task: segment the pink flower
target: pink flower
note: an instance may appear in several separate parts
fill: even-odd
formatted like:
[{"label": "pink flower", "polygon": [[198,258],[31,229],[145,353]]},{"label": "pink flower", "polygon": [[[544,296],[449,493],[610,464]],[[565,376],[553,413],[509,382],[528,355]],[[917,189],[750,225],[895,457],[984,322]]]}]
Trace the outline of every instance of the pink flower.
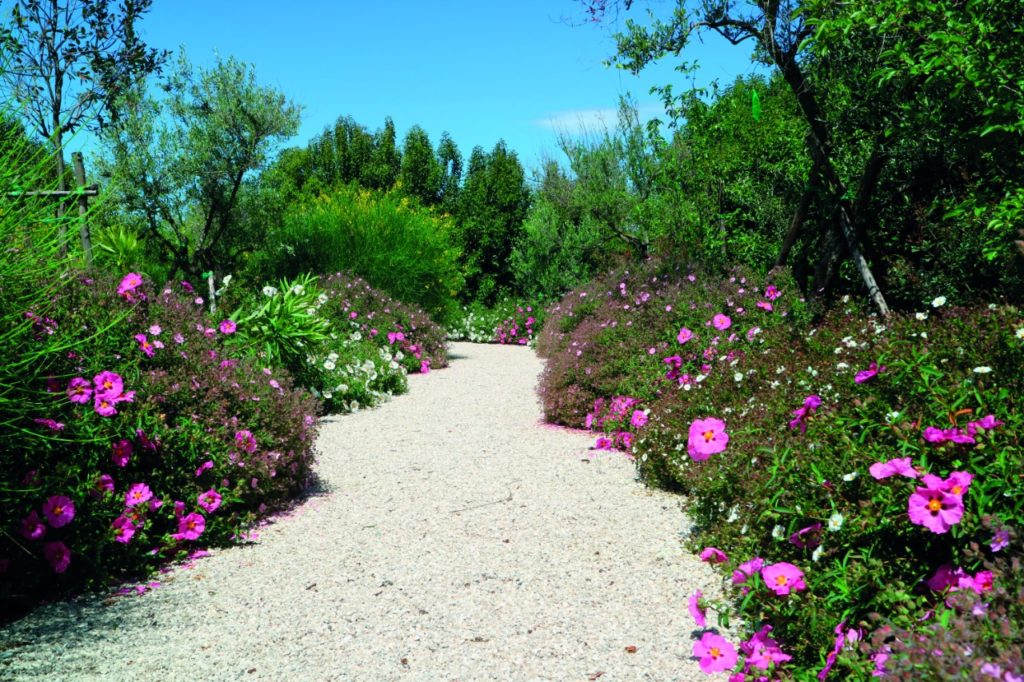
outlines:
[{"label": "pink flower", "polygon": [[148,329],[149,333],[154,336],[159,336],[162,332],[162,327],[158,324],[153,324]]},{"label": "pink flower", "polygon": [[125,439],[120,440],[112,443],[112,462],[117,466],[122,468],[126,466],[133,451],[133,446],[131,442]]},{"label": "pink flower", "polygon": [[58,432],[64,430],[66,425],[64,423],[58,422],[50,418],[34,418],[33,422],[47,428],[52,431]]},{"label": "pink flower", "polygon": [[94,399],[94,410],[101,416],[108,417],[117,414],[117,410],[114,406],[115,404],[113,399],[96,395]]},{"label": "pink flower", "polygon": [[594,448],[600,450],[611,450],[613,446],[613,443],[611,439],[602,436],[598,438],[595,443]]},{"label": "pink flower", "polygon": [[236,330],[237,326],[235,322],[229,319],[225,319],[219,323],[219,329],[222,334],[227,335],[233,334]]},{"label": "pink flower", "polygon": [[973,437],[980,430],[988,431],[1005,424],[1005,422],[996,419],[994,415],[990,414],[979,420],[971,422],[967,424],[967,433]]},{"label": "pink flower", "polygon": [[237,446],[244,451],[248,453],[254,453],[257,449],[257,443],[252,433],[247,430],[241,430],[235,433],[235,441]]},{"label": "pink flower", "polygon": [[774,301],[782,295],[775,285],[768,285],[765,290],[764,295],[768,300]]},{"label": "pink flower", "polygon": [[677,340],[679,344],[685,344],[692,339],[694,335],[692,331],[685,327],[682,327],[679,331],[677,336]]},{"label": "pink flower", "polygon": [[109,371],[104,371],[94,377],[93,381],[95,388],[95,394],[98,396],[113,399],[121,395],[124,390],[123,380],[121,376],[116,373]]},{"label": "pink flower", "polygon": [[110,474],[101,474],[97,480],[96,489],[102,493],[112,493],[115,487],[114,480]]},{"label": "pink flower", "polygon": [[180,283],[181,287],[190,293],[194,293],[194,287],[187,281],[182,280]]},{"label": "pink flower", "polygon": [[785,562],[780,562],[762,567],[761,574],[767,587],[778,595],[784,596],[796,591],[801,591],[806,589],[803,572],[795,565]]},{"label": "pink flower", "polygon": [[908,500],[908,514],[911,522],[917,525],[922,525],[934,533],[939,534],[946,533],[950,527],[958,523],[962,519],[964,508],[960,497],[948,493],[941,489],[941,481],[938,486],[918,487]]},{"label": "pink flower", "polygon": [[700,659],[699,664],[702,671],[707,674],[728,670],[736,664],[737,656],[735,648],[725,638],[711,632],[705,632],[699,641],[695,642],[693,646],[693,654]]},{"label": "pink flower", "polygon": [[420,367],[420,373],[425,374],[430,372],[430,360],[422,360]]},{"label": "pink flower", "polygon": [[807,428],[806,420],[815,413],[816,409],[821,405],[821,399],[817,394],[806,396],[803,406],[792,412],[794,419],[789,422],[789,428],[794,429],[799,428],[801,433],[805,433]]},{"label": "pink flower", "polygon": [[995,531],[994,536],[990,544],[990,549],[994,552],[1000,551],[1008,546],[1010,542],[1010,536],[1008,531],[1004,529]]},{"label": "pink flower", "polygon": [[757,307],[764,310],[768,312],[773,312],[773,306],[771,302],[765,301],[758,301],[756,304]]},{"label": "pink flower", "polygon": [[622,449],[627,450],[632,447],[634,437],[632,433],[627,431],[620,431],[616,433],[616,444]]},{"label": "pink flower", "polygon": [[137,334],[134,338],[139,344],[140,348],[147,357],[153,357],[154,353],[154,347],[147,339],[146,335],[142,334]]},{"label": "pink flower", "polygon": [[198,500],[198,505],[208,513],[212,513],[218,509],[222,501],[222,496],[213,489],[211,489],[199,495]]},{"label": "pink flower", "polygon": [[173,535],[174,539],[181,540],[194,540],[198,539],[205,529],[205,519],[200,513],[192,512],[180,518],[178,533]]},{"label": "pink flower", "polygon": [[954,496],[961,497],[968,489],[974,477],[971,473],[956,471],[951,473],[946,480],[942,482],[942,489]]},{"label": "pink flower", "polygon": [[[826,665],[817,675],[819,681],[824,681],[834,665],[837,657],[846,642],[846,634],[842,631],[845,624],[845,619],[837,625],[834,631],[836,636],[832,651],[826,656]],[[857,632],[851,629],[850,633]]]},{"label": "pink flower", "polygon": [[77,377],[70,380],[67,392],[68,397],[71,402],[79,404],[87,404],[92,397],[92,384],[87,380],[81,377]]},{"label": "pink flower", "polygon": [[701,560],[713,564],[728,562],[728,556],[720,549],[713,547],[706,547],[701,552],[699,556]]},{"label": "pink flower", "polygon": [[712,417],[704,419],[697,419],[689,426],[688,453],[694,461],[705,461],[712,455],[724,451],[730,438],[725,432],[725,423],[719,419]]},{"label": "pink flower", "polygon": [[585,427],[588,431],[592,429],[595,417],[594,413],[587,413],[585,420]]},{"label": "pink flower", "polygon": [[47,499],[42,508],[44,515],[52,528],[60,528],[66,525],[72,521],[75,515],[75,507],[71,499],[63,495],[55,495]]},{"label": "pink flower", "polygon": [[126,544],[130,541],[136,531],[136,527],[130,519],[124,516],[120,516],[113,521],[111,525],[115,541]]},{"label": "pink flower", "polygon": [[733,572],[732,579],[733,584],[737,585],[746,583],[747,579],[751,577],[760,571],[764,564],[764,560],[759,557],[755,557],[742,564]]},{"label": "pink flower", "polygon": [[648,416],[644,411],[640,410],[634,410],[631,417],[631,425],[635,428],[639,428],[644,426],[648,421]]},{"label": "pink flower", "polygon": [[40,518],[38,514],[33,510],[25,518],[21,520],[19,532],[24,538],[32,540],[38,540],[44,537],[46,533],[46,526]]},{"label": "pink flower", "polygon": [[792,657],[782,651],[777,641],[770,637],[769,634],[773,628],[769,625],[765,625],[748,640],[740,644],[741,651],[746,655],[746,661],[747,665],[767,671],[773,666],[789,661]]},{"label": "pink flower", "polygon": [[855,376],[855,384],[861,384],[873,378],[886,369],[884,366],[880,367],[877,362],[872,361],[869,366],[868,369],[859,371]]},{"label": "pink flower", "polygon": [[60,574],[64,573],[70,565],[71,555],[70,550],[61,541],[44,543],[43,550],[44,555],[54,572]]},{"label": "pink flower", "polygon": [[126,494],[125,503],[126,507],[132,507],[146,502],[151,499],[153,495],[151,489],[145,483],[134,483]]},{"label": "pink flower", "polygon": [[790,543],[801,549],[809,547],[814,548],[820,545],[821,532],[823,525],[819,522],[799,530],[791,535],[789,539]]},{"label": "pink flower", "polygon": [[184,344],[185,340],[184,336],[180,332],[176,332],[173,336],[174,342],[179,345]]},{"label": "pink flower", "polygon": [[689,599],[688,608],[698,627],[702,628],[706,626],[706,610],[701,606],[702,592],[698,589]]},{"label": "pink flower", "polygon": [[884,462],[876,462],[869,467],[869,472],[875,480],[881,480],[896,475],[901,475],[910,478],[916,479],[919,475],[911,463],[911,457],[891,459],[883,463]]},{"label": "pink flower", "polygon": [[713,316],[712,321],[712,325],[716,329],[720,330],[725,330],[731,327],[732,322],[730,318],[722,313],[718,313]]},{"label": "pink flower", "polygon": [[136,273],[130,272],[122,279],[117,289],[117,294],[127,300],[133,300],[135,291],[142,283],[142,276]]}]

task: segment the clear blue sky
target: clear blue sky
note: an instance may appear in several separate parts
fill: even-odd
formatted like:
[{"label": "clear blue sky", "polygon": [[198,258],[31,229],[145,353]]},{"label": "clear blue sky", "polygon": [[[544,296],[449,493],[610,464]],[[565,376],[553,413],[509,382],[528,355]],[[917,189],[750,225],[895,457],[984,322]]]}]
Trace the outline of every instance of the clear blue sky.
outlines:
[{"label": "clear blue sky", "polygon": [[[292,0],[155,0],[139,31],[150,46],[174,50],[183,45],[194,65],[209,66],[218,52],[254,64],[258,82],[278,88],[304,109],[300,134],[288,144],[304,144],[343,114],[375,131],[390,114],[401,141],[410,125],[421,124],[435,144],[446,129],[466,158],[476,144],[489,149],[502,137],[528,169],[536,166],[544,154],[557,157],[557,130],[573,132],[582,120],[591,125],[602,116],[611,128],[620,94],[632,93],[646,117],[662,113],[657,98],[648,94],[651,85],[674,83],[678,91],[686,84],[671,58],[640,78],[602,64],[615,50],[612,34],[628,18],[644,20],[646,2],[637,2],[632,10],[603,26],[583,25],[582,6],[573,0]],[[752,72],[748,48],[710,40],[687,53],[701,62],[699,84],[718,78],[727,83],[738,74]],[[652,0],[649,8],[664,16],[676,5],[671,0]]]}]

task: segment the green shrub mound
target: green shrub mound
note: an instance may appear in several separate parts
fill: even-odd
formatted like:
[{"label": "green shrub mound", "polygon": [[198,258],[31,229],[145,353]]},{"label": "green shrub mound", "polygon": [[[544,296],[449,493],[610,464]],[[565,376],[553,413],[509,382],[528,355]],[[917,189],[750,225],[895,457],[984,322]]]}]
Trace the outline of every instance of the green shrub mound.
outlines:
[{"label": "green shrub mound", "polygon": [[540,389],[549,421],[606,431],[597,446],[625,449],[646,482],[683,491],[692,525],[688,546],[723,569],[727,597],[718,603],[690,594],[693,614],[715,610],[723,624],[738,616],[737,673],[774,679],[865,679],[877,671],[898,679],[985,679],[1024,674],[1021,545],[1019,530],[1024,522],[1020,398],[1024,391],[1024,316],[1014,307],[955,308],[939,297],[914,312],[882,320],[849,304],[811,324],[793,288],[780,276],[769,286],[738,273],[726,279],[663,277],[641,269],[634,276],[620,271],[565,297],[552,311],[538,344],[549,360]]},{"label": "green shrub mound", "polygon": [[283,505],[311,485],[318,404],[307,392],[295,389],[288,373],[246,356],[242,348],[232,342],[237,330],[233,321],[208,319],[201,300],[187,282],[156,291],[133,272],[119,282],[106,277],[72,282],[60,290],[21,357],[33,360],[25,369],[39,372],[28,389],[34,393],[33,409],[6,426],[10,446],[3,450],[0,516],[0,599],[10,615],[37,598],[82,588],[102,588],[115,581],[138,577],[167,560],[183,557],[196,548],[240,538],[255,519]]}]

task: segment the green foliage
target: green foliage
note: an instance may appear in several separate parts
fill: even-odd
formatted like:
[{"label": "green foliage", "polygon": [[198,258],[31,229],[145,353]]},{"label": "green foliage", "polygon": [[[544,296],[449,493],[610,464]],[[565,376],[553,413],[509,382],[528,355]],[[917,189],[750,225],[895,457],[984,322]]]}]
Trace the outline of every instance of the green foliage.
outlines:
[{"label": "green foliage", "polygon": [[466,287],[463,298],[491,304],[512,291],[513,279],[510,258],[530,204],[530,194],[525,182],[525,174],[516,154],[499,141],[489,154],[478,147],[471,154],[465,181],[460,193],[456,218],[457,233],[465,270]]},{"label": "green foliage", "polygon": [[166,84],[167,97],[160,102],[143,94],[141,83],[121,100],[121,119],[103,136],[108,151],[102,167],[111,175],[111,191],[121,219],[139,227],[145,239],[159,245],[171,266],[194,276],[204,271],[234,271],[244,254],[262,242],[264,225],[255,224],[246,209],[248,196],[255,191],[253,174],[264,166],[275,144],[297,132],[300,110],[275,89],[258,85],[252,67],[231,58],[219,60],[212,69],[195,72],[182,54],[177,69]]},{"label": "green foliage", "polygon": [[398,194],[376,194],[350,187],[342,187],[332,193],[295,205],[289,209],[280,227],[265,234],[265,247],[250,265],[254,273],[282,277],[292,277],[304,272],[327,274],[340,271],[351,271],[400,300],[419,305],[440,320],[444,320],[454,306],[454,297],[463,285],[448,221],[411,204]]},{"label": "green foliage", "polygon": [[423,206],[433,206],[441,201],[442,169],[432,147],[427,133],[418,126],[413,126],[406,136],[403,146],[399,179],[404,193],[419,200]]}]

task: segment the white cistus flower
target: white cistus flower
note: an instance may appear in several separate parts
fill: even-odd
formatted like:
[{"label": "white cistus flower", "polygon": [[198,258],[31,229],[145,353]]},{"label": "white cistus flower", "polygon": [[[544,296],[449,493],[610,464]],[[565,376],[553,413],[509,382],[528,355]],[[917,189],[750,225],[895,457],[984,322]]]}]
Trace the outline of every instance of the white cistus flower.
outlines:
[{"label": "white cistus flower", "polygon": [[934,298],[931,303],[932,307],[937,308],[941,307],[945,304],[947,300],[945,296],[939,296]]},{"label": "white cistus flower", "polygon": [[265,296],[272,297],[277,295],[278,291],[275,287],[271,286],[266,286],[262,288],[262,292]]},{"label": "white cistus flower", "polygon": [[785,532],[785,528],[781,525],[775,525],[772,531],[772,537],[776,539],[783,539]]},{"label": "white cistus flower", "polygon": [[839,513],[837,512],[832,514],[829,518],[828,523],[828,529],[834,532],[840,530],[842,526],[844,521],[844,517]]}]

